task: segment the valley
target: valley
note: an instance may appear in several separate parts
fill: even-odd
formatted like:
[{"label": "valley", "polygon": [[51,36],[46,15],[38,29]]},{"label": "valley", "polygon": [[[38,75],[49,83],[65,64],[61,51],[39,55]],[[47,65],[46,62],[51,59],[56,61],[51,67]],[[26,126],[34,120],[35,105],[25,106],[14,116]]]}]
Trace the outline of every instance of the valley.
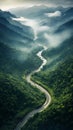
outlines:
[{"label": "valley", "polygon": [[24,7],[19,7],[10,9],[6,11],[0,10],[0,130],[72,130],[73,128],[73,71],[73,7],[67,7],[59,6],[49,7],[45,5],[37,5],[26,8]]},{"label": "valley", "polygon": [[44,45],[43,49],[44,48],[43,50],[38,52],[37,55],[43,62],[40,67],[36,70],[35,70],[29,74],[26,78],[26,81],[31,84],[31,85],[35,87],[39,90],[44,94],[46,99],[45,98],[45,103],[39,108],[34,110],[27,114],[21,122],[19,122],[17,126],[14,130],[21,130],[21,127],[22,129],[31,117],[34,117],[34,115],[43,111],[50,105],[51,101],[51,97],[48,91],[41,86],[37,84],[31,80],[31,76],[40,71],[41,71],[41,70],[46,63],[45,60],[47,60],[42,57],[42,52],[47,49],[46,48]]}]

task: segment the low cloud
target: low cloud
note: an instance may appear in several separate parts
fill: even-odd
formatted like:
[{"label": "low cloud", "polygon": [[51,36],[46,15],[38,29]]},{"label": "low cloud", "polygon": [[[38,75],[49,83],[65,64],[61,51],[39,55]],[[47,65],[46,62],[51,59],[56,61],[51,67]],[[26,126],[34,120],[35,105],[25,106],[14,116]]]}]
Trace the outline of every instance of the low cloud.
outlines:
[{"label": "low cloud", "polygon": [[49,34],[45,33],[44,36],[46,38],[48,45],[49,48],[53,48],[52,47],[54,48],[58,46],[62,43],[67,39],[70,38],[71,34],[70,31],[65,31],[59,34]]},{"label": "low cloud", "polygon": [[53,13],[45,13],[46,16],[51,17],[60,17],[61,16],[61,12],[60,11],[56,11]]}]

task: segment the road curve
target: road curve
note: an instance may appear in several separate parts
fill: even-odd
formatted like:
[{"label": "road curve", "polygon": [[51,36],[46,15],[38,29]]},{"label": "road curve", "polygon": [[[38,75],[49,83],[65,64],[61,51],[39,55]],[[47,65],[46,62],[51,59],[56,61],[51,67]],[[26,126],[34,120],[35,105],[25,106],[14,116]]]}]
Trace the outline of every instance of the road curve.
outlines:
[{"label": "road curve", "polygon": [[37,55],[42,61],[42,63],[40,67],[36,70],[31,73],[26,77],[26,81],[30,84],[38,89],[43,93],[45,94],[45,98],[46,98],[44,103],[41,107],[30,112],[24,117],[22,121],[19,122],[14,130],[21,130],[22,127],[26,124],[28,120],[36,114],[42,112],[43,111],[50,105],[51,101],[51,97],[47,90],[43,88],[43,87],[31,80],[31,76],[34,74],[39,72],[39,70],[40,72],[42,68],[46,65],[47,61],[42,55],[42,52],[47,50],[48,49],[44,46],[43,45],[43,49],[37,53]]}]

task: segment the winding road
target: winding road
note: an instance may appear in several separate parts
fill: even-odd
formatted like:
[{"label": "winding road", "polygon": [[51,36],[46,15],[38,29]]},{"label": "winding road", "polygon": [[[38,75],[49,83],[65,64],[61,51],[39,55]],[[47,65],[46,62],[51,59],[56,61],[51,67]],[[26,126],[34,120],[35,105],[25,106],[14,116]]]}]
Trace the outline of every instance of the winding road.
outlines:
[{"label": "winding road", "polygon": [[36,70],[29,74],[26,78],[27,82],[38,89],[43,93],[44,93],[44,94],[46,98],[44,103],[41,107],[30,112],[24,117],[22,121],[19,122],[14,130],[21,130],[22,127],[26,124],[28,120],[36,114],[42,112],[43,111],[50,105],[51,101],[51,97],[47,90],[43,88],[43,87],[31,80],[31,76],[34,74],[39,72],[40,70],[41,72],[41,68],[42,70],[45,65],[46,65],[47,61],[42,55],[43,51],[46,51],[47,49],[47,47],[43,46],[43,49],[37,53],[37,55],[42,61],[42,63],[40,67]]}]

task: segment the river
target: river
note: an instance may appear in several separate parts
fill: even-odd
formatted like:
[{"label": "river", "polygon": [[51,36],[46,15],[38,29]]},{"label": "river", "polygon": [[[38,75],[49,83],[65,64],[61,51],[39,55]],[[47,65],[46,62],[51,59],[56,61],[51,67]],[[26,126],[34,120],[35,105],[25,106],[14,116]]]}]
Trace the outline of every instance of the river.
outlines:
[{"label": "river", "polygon": [[47,61],[42,55],[43,52],[47,50],[47,47],[43,46],[43,49],[36,54],[42,61],[42,63],[40,67],[36,70],[32,72],[26,77],[26,81],[30,84],[38,89],[43,93],[44,93],[45,97],[46,98],[44,103],[41,107],[30,112],[23,118],[23,120],[19,122],[14,130],[21,130],[22,127],[27,123],[30,118],[34,116],[34,115],[43,111],[50,105],[51,101],[51,97],[48,91],[40,85],[31,80],[31,76],[34,74],[39,72],[40,70],[41,72],[41,68],[42,70],[45,65],[46,65]]}]

